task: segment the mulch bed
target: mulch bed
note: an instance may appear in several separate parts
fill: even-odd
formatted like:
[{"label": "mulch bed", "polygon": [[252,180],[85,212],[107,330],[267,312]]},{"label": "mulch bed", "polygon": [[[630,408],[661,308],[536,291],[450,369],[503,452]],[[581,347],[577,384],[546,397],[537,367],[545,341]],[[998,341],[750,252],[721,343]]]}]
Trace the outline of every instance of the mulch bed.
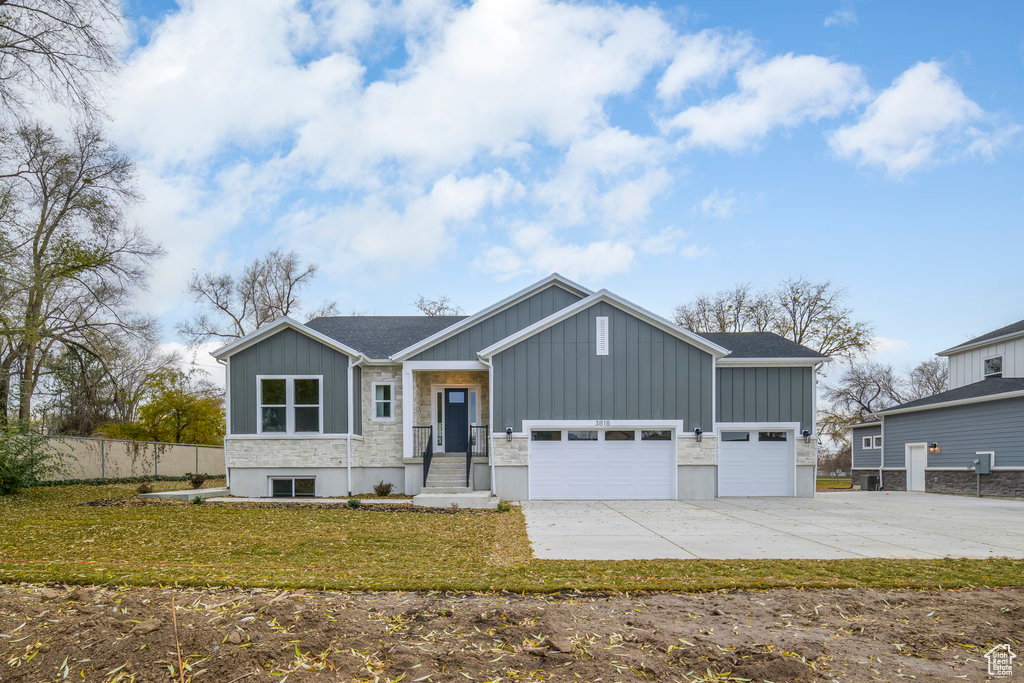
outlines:
[{"label": "mulch bed", "polygon": [[937,591],[883,590],[783,590],[734,592],[523,596],[510,594],[358,593],[224,589],[182,590],[42,587],[0,584],[0,680],[178,681],[178,644],[188,680],[212,682],[338,680],[422,681],[483,680],[752,680],[756,681],[883,680],[910,678],[985,680],[984,652],[994,644],[1007,643],[1019,653],[1024,629],[1024,589]]},{"label": "mulch bed", "polygon": [[[303,502],[299,503],[263,502],[242,501],[238,502],[221,502],[205,500],[202,505],[206,507],[285,509],[334,509],[349,512],[367,511],[372,512],[398,512],[428,514],[497,514],[499,510],[451,507],[432,507],[418,506],[407,503],[362,503],[354,508],[338,503]],[[110,498],[87,501],[76,505],[80,507],[155,507],[173,505],[193,505],[192,501],[131,497],[129,498]]]}]

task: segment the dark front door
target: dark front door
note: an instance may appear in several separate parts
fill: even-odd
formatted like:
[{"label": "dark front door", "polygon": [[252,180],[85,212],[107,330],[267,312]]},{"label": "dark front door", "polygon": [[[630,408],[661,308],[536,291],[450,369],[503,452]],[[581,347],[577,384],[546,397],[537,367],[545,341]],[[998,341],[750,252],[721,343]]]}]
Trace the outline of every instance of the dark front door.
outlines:
[{"label": "dark front door", "polygon": [[445,452],[450,453],[466,452],[468,445],[468,389],[445,389]]}]

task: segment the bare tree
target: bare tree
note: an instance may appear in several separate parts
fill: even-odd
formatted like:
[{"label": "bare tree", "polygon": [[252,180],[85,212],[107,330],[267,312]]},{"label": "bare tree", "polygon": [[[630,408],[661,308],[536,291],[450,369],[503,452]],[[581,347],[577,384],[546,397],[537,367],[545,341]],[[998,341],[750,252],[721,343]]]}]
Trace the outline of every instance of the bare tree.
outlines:
[{"label": "bare tree", "polygon": [[[274,250],[263,257],[259,257],[246,266],[240,276],[211,273],[194,273],[186,291],[205,309],[178,326],[177,331],[192,345],[215,339],[227,340],[242,337],[264,325],[283,316],[302,316],[300,293],[314,279],[319,267],[314,264],[302,264],[297,253]],[[335,302],[329,302],[306,314],[307,318],[338,314]]]},{"label": "bare tree", "polygon": [[425,315],[433,317],[459,315],[463,313],[463,309],[453,303],[448,296],[441,296],[434,298],[429,298],[419,295],[412,305]]},{"label": "bare tree", "polygon": [[785,281],[772,292],[751,292],[749,284],[741,284],[733,289],[700,296],[690,303],[679,305],[675,310],[675,323],[695,332],[753,332],[770,331],[825,354],[849,359],[868,349],[871,341],[871,326],[865,322],[855,320],[852,311],[841,304],[846,292],[836,288],[829,281],[814,283],[802,277]]},{"label": "bare tree", "polygon": [[114,42],[121,18],[119,3],[113,0],[0,0],[0,102],[7,111],[22,112],[35,92],[44,92],[56,100],[67,102],[87,113],[93,109],[92,95],[97,79],[101,74],[114,71],[118,64]]},{"label": "bare tree", "polygon": [[[132,304],[137,292],[146,286],[147,264],[162,254],[136,227],[126,224],[122,209],[136,199],[133,163],[91,127],[76,128],[70,140],[61,139],[49,129],[34,125],[21,127],[9,139],[0,162],[0,195],[7,204],[4,229],[12,249],[0,274],[0,295],[5,301],[0,313],[0,336],[7,341],[0,348],[0,412],[5,420],[13,389],[17,394],[19,420],[25,422],[30,418],[32,396],[52,354],[64,348],[77,348],[89,355],[119,333],[152,336],[155,322],[134,312]],[[16,387],[11,380],[16,374],[19,378]]]},{"label": "bare tree", "polygon": [[928,361],[924,361],[910,371],[908,379],[910,400],[922,398],[946,391],[948,387],[948,364],[944,358],[936,357]]}]

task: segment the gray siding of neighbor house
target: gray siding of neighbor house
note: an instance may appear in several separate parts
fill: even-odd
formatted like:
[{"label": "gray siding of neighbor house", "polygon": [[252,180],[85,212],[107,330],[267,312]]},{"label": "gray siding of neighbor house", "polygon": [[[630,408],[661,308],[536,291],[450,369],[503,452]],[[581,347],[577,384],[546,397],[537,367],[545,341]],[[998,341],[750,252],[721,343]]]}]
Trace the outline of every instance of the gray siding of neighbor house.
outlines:
[{"label": "gray siding of neighbor house", "polygon": [[526,299],[483,320],[414,356],[412,360],[477,360],[477,352],[554,313],[578,301],[581,297],[553,284],[548,287]]},{"label": "gray siding of neighbor house", "polygon": [[885,431],[885,467],[904,467],[905,443],[938,443],[940,452],[928,454],[928,467],[967,467],[972,466],[976,451],[995,451],[995,466],[1000,467],[1024,467],[1024,398],[1016,398],[893,415],[884,417]]},{"label": "gray siding of neighbor house", "polygon": [[[687,430],[697,426],[711,430],[712,359],[711,355],[605,302],[600,302],[494,356],[494,401],[495,431],[503,431],[508,425],[520,433],[523,420],[620,419],[656,419],[683,420]],[[609,316],[610,350],[607,356],[596,356],[596,321],[597,316]]]},{"label": "gray siding of neighbor house", "polygon": [[802,429],[811,429],[812,424],[814,390],[812,369],[804,367],[785,368],[764,367],[752,368],[723,367],[717,369],[717,404],[716,419],[720,422],[799,422]]},{"label": "gray siding of neighbor house", "polygon": [[881,459],[882,449],[875,449],[865,450],[862,445],[863,441],[863,437],[881,435],[881,425],[856,428],[851,429],[852,447],[852,468],[856,469],[861,468],[878,468],[881,464]]},{"label": "gray siding of neighbor house", "polygon": [[362,406],[361,393],[362,389],[361,378],[361,367],[356,365],[353,369],[353,434],[362,435]]},{"label": "gray siding of neighbor house", "polygon": [[231,434],[257,434],[257,375],[323,375],[323,433],[339,434],[347,432],[348,388],[347,384],[348,356],[326,346],[292,329],[283,330],[237,353],[230,357],[230,382]]}]

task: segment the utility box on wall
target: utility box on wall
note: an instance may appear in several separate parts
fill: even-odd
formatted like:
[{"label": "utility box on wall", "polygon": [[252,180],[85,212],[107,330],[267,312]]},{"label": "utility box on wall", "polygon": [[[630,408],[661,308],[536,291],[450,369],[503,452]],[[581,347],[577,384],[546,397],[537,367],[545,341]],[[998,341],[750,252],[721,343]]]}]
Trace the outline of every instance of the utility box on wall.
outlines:
[{"label": "utility box on wall", "polygon": [[977,453],[975,458],[974,469],[975,473],[980,475],[984,474],[985,475],[991,474],[992,453]]}]

